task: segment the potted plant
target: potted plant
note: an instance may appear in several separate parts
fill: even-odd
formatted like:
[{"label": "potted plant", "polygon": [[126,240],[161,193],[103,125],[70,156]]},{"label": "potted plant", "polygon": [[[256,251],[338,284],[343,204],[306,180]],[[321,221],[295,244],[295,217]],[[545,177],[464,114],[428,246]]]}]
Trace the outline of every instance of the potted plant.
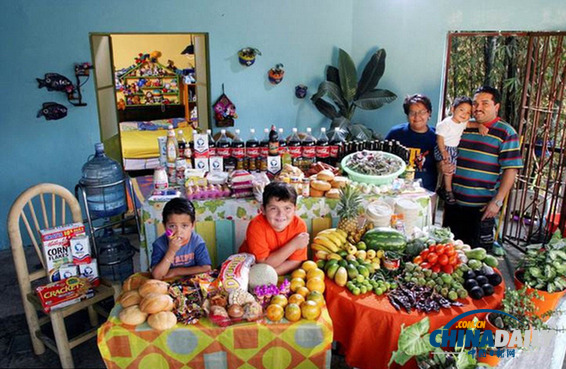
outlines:
[{"label": "potted plant", "polygon": [[566,239],[563,239],[559,229],[557,230],[546,245],[537,244],[527,246],[527,252],[519,262],[519,268],[515,273],[515,285],[519,290],[525,284],[527,293],[535,289],[539,296],[533,297],[533,302],[538,308],[537,315],[541,316],[546,321],[549,317],[548,312],[553,311],[556,307],[560,299],[564,296],[566,289]]},{"label": "potted plant", "polygon": [[283,68],[283,64],[279,63],[272,68],[268,71],[268,75],[269,81],[273,84],[279,84],[282,80],[285,72]]},{"label": "potted plant", "polygon": [[375,88],[384,74],[386,53],[384,49],[377,50],[371,57],[365,67],[359,80],[357,76],[357,70],[351,57],[346,51],[339,49],[338,67],[328,66],[326,73],[326,80],[319,85],[317,93],[310,97],[315,106],[323,115],[332,120],[329,135],[332,135],[334,130],[338,130],[344,139],[346,135],[363,141],[369,139],[373,136],[372,130],[362,124],[352,124],[351,120],[357,108],[368,110],[377,109],[395,100],[397,96],[389,90]]},{"label": "potted plant", "polygon": [[251,47],[245,47],[247,48],[242,48],[238,53],[239,63],[245,66],[251,66],[255,61],[257,55],[262,55],[260,51],[258,49]]}]

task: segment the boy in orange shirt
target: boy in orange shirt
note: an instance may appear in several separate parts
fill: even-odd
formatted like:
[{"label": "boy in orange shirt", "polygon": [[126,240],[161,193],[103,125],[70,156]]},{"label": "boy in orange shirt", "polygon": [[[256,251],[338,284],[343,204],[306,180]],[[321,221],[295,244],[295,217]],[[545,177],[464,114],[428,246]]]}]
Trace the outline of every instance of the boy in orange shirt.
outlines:
[{"label": "boy in orange shirt", "polygon": [[307,231],[306,223],[299,216],[295,215],[297,194],[293,187],[283,182],[273,182],[265,187],[263,195],[263,203],[260,214],[251,221],[247,229],[246,238],[238,251],[254,254],[258,263],[265,263],[273,266],[279,275],[284,275],[299,267],[302,262],[307,259],[307,248],[310,236]]}]

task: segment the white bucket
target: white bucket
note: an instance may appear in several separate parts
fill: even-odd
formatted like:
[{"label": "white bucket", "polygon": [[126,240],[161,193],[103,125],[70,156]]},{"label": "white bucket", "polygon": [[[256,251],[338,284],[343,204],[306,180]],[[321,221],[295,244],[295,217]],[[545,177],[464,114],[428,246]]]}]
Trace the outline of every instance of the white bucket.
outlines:
[{"label": "white bucket", "polygon": [[411,235],[415,227],[422,225],[422,220],[420,214],[422,209],[415,201],[408,199],[401,198],[396,201],[395,208],[395,213],[401,215],[402,213],[404,220],[404,225],[406,235]]},{"label": "white bucket", "polygon": [[393,209],[386,202],[382,201],[375,201],[367,205],[366,211],[366,218],[373,223],[375,227],[390,227],[391,217],[393,213]]}]

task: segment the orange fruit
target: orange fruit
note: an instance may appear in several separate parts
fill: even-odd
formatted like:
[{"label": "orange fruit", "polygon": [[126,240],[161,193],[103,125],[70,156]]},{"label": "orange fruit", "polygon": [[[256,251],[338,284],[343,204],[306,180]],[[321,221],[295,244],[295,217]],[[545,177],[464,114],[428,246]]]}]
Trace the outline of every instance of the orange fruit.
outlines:
[{"label": "orange fruit", "polygon": [[266,315],[268,319],[275,322],[280,321],[283,317],[285,313],[283,307],[280,305],[276,304],[272,304],[267,307],[266,311]]},{"label": "orange fruit", "polygon": [[314,278],[318,278],[322,280],[324,280],[325,274],[323,270],[316,268],[314,269],[312,269],[307,272],[307,280]]},{"label": "orange fruit", "polygon": [[311,260],[307,260],[305,261],[304,261],[301,267],[304,270],[308,273],[311,269],[313,269],[317,268],[317,264],[313,261]]},{"label": "orange fruit", "polygon": [[323,307],[325,304],[325,299],[322,293],[318,291],[314,290],[313,290],[306,296],[306,300],[309,301],[314,301],[320,306],[318,307]]},{"label": "orange fruit", "polygon": [[293,303],[298,305],[300,306],[302,302],[306,301],[305,300],[305,297],[300,294],[296,293],[292,295],[288,298],[289,303]]},{"label": "orange fruit", "polygon": [[279,305],[284,308],[288,303],[286,296],[279,294],[274,296],[273,296],[270,302],[270,304],[275,304]]},{"label": "orange fruit", "polygon": [[294,292],[301,295],[306,298],[306,297],[310,292],[310,290],[306,287],[300,287]]},{"label": "orange fruit", "polygon": [[301,278],[293,278],[290,283],[290,289],[292,292],[296,292],[298,289],[298,288],[306,286],[305,285],[305,281]]},{"label": "orange fruit", "polygon": [[305,270],[301,268],[299,268],[292,272],[291,277],[294,278],[298,278],[305,279],[305,278],[307,274]]},{"label": "orange fruit", "polygon": [[285,311],[285,318],[291,322],[295,322],[301,319],[302,311],[298,304],[291,303],[286,306]]},{"label": "orange fruit", "polygon": [[320,316],[321,312],[320,306],[314,301],[307,300],[301,305],[301,309],[302,317],[309,320],[315,320]]},{"label": "orange fruit", "polygon": [[323,280],[323,279],[316,278],[312,278],[307,281],[306,287],[311,291],[317,291],[321,293],[321,294],[324,293],[325,289],[325,284]]}]

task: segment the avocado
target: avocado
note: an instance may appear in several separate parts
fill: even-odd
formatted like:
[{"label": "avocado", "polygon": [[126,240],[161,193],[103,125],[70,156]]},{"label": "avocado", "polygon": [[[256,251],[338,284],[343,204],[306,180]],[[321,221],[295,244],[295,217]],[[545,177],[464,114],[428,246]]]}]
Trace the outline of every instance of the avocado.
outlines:
[{"label": "avocado", "polygon": [[482,288],[478,286],[474,286],[469,292],[469,295],[474,299],[478,300],[484,297],[484,292]]},{"label": "avocado", "polygon": [[476,275],[473,270],[469,270],[465,272],[464,272],[463,276],[465,280],[474,279],[475,279]]}]

